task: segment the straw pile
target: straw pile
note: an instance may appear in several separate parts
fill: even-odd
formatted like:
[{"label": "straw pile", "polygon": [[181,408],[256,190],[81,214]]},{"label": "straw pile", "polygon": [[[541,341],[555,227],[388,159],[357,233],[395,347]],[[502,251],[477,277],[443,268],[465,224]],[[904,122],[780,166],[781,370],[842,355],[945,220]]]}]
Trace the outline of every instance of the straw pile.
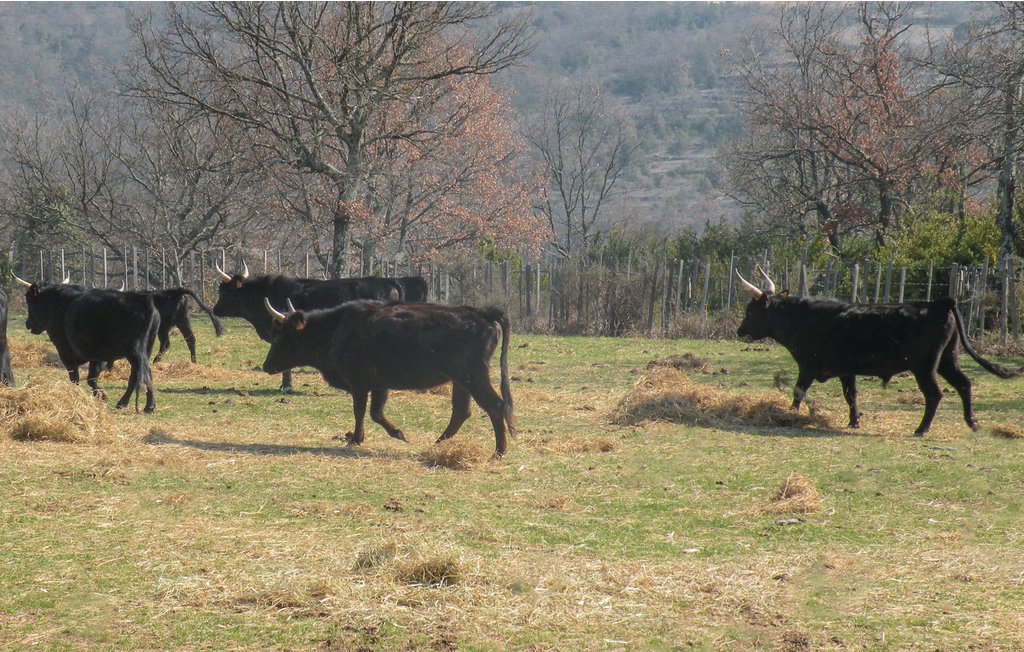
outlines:
[{"label": "straw pile", "polygon": [[658,367],[667,367],[682,371],[689,370],[695,370],[707,373],[711,368],[708,361],[690,352],[672,355],[662,358],[658,358],[648,363],[647,368],[649,370]]},{"label": "straw pile", "polygon": [[791,427],[830,427],[828,417],[812,408],[809,414],[792,412],[786,399],[774,393],[753,394],[733,392],[694,382],[675,369],[659,367],[639,379],[634,390],[625,396],[613,412],[613,422],[631,426],[650,420],[705,426],[724,425],[786,426]]},{"label": "straw pile", "polygon": [[778,514],[808,513],[818,510],[821,505],[821,497],[811,480],[799,474],[789,474],[765,509],[767,513]]},{"label": "straw pile", "polygon": [[433,466],[442,467],[457,470],[467,470],[482,465],[490,459],[491,453],[487,450],[476,440],[468,436],[460,438],[456,437],[436,444],[425,450],[422,455],[425,462]]},{"label": "straw pile", "polygon": [[27,441],[79,442],[93,440],[109,432],[110,420],[103,403],[92,398],[87,391],[65,380],[50,383],[30,384],[20,388],[0,387],[0,427],[16,440]]},{"label": "straw pile", "polygon": [[1011,439],[1017,439],[1024,438],[1024,429],[1018,426],[1011,424],[997,424],[990,427],[990,429],[993,435]]}]

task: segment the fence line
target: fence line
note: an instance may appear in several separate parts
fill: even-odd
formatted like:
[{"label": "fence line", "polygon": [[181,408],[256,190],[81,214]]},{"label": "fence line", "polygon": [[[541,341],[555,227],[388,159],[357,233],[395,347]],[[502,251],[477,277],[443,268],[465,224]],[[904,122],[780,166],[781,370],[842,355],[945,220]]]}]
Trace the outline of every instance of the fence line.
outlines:
[{"label": "fence line", "polygon": [[[746,299],[737,295],[736,271],[755,284],[759,265],[773,277],[779,290],[788,289],[797,295],[840,299],[860,303],[898,303],[950,296],[956,299],[972,339],[997,331],[1001,342],[1021,336],[1018,293],[1022,292],[1021,267],[1014,258],[1002,259],[995,265],[936,267],[932,262],[911,267],[866,260],[850,264],[834,258],[821,267],[808,264],[806,250],[797,258],[777,260],[769,250],[754,258],[694,258],[638,262],[632,254],[622,261],[551,260],[518,264],[480,260],[415,265],[411,262],[374,258],[353,261],[351,275],[402,276],[420,274],[427,278],[431,301],[458,304],[496,303],[507,308],[521,329],[607,335],[639,334],[668,337],[679,320],[738,314]],[[126,245],[119,249],[91,246],[35,250],[10,248],[11,269],[24,279],[57,282],[70,275],[72,281],[90,288],[149,290],[178,285],[190,287],[205,301],[216,296],[217,275],[212,273],[214,263],[230,273],[241,268],[242,252],[220,248],[183,251]],[[247,250],[243,253],[252,273],[326,278],[326,268],[309,251]]]}]

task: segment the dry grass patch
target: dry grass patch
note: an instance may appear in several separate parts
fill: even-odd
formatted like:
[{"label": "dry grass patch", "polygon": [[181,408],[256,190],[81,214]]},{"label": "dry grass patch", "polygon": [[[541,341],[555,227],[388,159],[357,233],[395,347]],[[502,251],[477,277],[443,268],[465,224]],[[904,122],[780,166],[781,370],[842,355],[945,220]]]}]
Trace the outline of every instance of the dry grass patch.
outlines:
[{"label": "dry grass patch", "polygon": [[990,429],[993,435],[1011,439],[1019,439],[1024,438],[1024,428],[1011,424],[1007,424],[994,424]]},{"label": "dry grass patch", "polygon": [[811,480],[802,475],[793,473],[788,476],[771,499],[770,503],[764,510],[769,513],[776,514],[808,513],[818,510],[821,505],[821,497]]},{"label": "dry grass patch", "polygon": [[57,381],[50,383],[29,383],[20,388],[0,386],[0,425],[12,438],[22,441],[40,441],[79,442],[97,439],[109,433],[111,422],[104,405],[78,386],[66,381]]},{"label": "dry grass patch", "polygon": [[789,407],[788,400],[774,393],[753,394],[730,391],[696,383],[674,368],[659,367],[642,377],[636,384],[635,389],[625,396],[613,412],[612,419],[616,424],[633,425],[650,420],[706,426],[743,424],[748,425],[828,428],[830,424],[828,417],[810,405],[810,413],[793,412]]},{"label": "dry grass patch", "polygon": [[17,370],[26,368],[55,367],[64,368],[52,343],[47,338],[37,338],[26,341],[21,341],[9,338],[8,343],[12,363],[17,377]]},{"label": "dry grass patch", "polygon": [[482,465],[490,459],[491,453],[477,441],[469,437],[451,439],[435,444],[421,453],[423,460],[433,466],[442,467],[457,470],[468,470]]},{"label": "dry grass patch", "polygon": [[398,553],[398,547],[393,541],[385,544],[362,551],[357,555],[354,566],[354,569],[358,571],[365,571],[379,567],[394,560]]},{"label": "dry grass patch", "polygon": [[616,452],[620,447],[620,442],[616,439],[606,436],[594,436],[572,435],[565,436],[555,435],[546,435],[523,440],[529,445],[544,452],[559,454],[583,454]]},{"label": "dry grass patch", "polygon": [[449,586],[457,584],[462,580],[458,562],[452,557],[437,557],[424,560],[406,562],[399,565],[396,571],[396,576],[399,581],[406,584],[413,584],[427,586]]},{"label": "dry grass patch", "polygon": [[709,362],[703,358],[692,353],[688,352],[681,354],[676,354],[656,359],[648,363],[646,368],[649,370],[659,367],[666,367],[675,369],[680,371],[691,370],[695,370],[705,372],[709,372],[711,368]]}]

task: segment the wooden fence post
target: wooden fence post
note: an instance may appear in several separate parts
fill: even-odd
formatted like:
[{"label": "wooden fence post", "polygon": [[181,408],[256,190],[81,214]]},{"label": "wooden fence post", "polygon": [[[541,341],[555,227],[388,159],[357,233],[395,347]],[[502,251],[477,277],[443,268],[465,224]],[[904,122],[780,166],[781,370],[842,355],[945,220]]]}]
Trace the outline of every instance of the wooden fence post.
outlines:
[{"label": "wooden fence post", "polygon": [[858,299],[859,273],[859,265],[854,262],[852,270],[852,278],[851,303],[857,303]]}]

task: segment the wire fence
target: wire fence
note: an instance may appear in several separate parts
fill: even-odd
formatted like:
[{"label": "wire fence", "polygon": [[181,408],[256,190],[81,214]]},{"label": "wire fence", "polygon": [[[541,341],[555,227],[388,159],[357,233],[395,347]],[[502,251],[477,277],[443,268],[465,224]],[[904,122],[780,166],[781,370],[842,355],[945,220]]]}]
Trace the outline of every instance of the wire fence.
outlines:
[{"label": "wire fence", "polygon": [[[428,264],[369,258],[352,261],[350,276],[422,276],[427,280],[432,301],[454,304],[497,304],[507,309],[522,331],[618,336],[637,335],[657,337],[727,335],[747,300],[737,281],[737,271],[757,285],[760,279],[756,267],[764,267],[779,288],[800,296],[838,299],[858,303],[899,303],[951,296],[957,300],[972,339],[997,333],[1001,342],[1020,337],[1021,265],[1013,258],[1002,259],[995,265],[895,265],[892,260],[850,263],[834,259],[823,265],[808,264],[806,253],[797,258],[776,259],[767,252],[760,257],[695,258],[633,262],[640,257],[628,256],[625,262],[581,259],[517,263],[459,259]],[[204,301],[216,299],[218,279],[214,264],[230,273],[241,269],[243,260],[253,274],[279,274],[309,278],[327,278],[327,271],[313,252],[266,249],[222,249],[181,250],[126,246],[119,249],[90,246],[31,250],[10,248],[11,270],[26,280],[60,282],[65,278],[89,288],[149,290],[180,285],[192,288]]]}]

